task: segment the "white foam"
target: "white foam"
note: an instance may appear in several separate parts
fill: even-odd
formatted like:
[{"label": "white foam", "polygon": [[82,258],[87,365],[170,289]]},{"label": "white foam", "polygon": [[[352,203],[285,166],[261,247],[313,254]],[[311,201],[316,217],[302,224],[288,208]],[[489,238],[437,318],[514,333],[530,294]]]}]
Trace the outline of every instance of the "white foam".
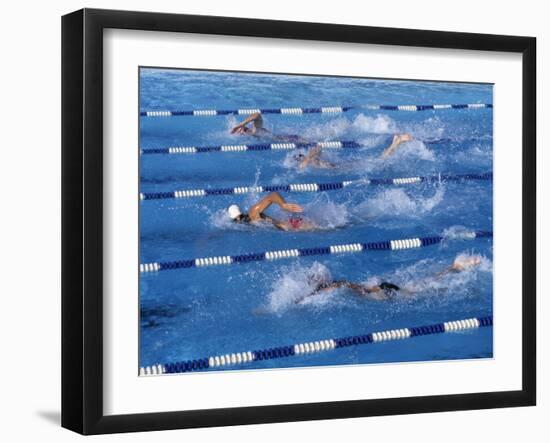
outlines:
[{"label": "white foam", "polygon": [[363,114],[359,114],[351,124],[351,128],[361,133],[380,134],[393,134],[399,131],[399,130],[395,121],[386,115],[380,114],[375,117],[367,116]]},{"label": "white foam", "polygon": [[357,307],[364,310],[364,304],[369,304],[368,315],[374,322],[379,314],[386,317],[388,310],[396,312],[404,310],[422,312],[451,304],[455,307],[458,300],[464,300],[464,309],[468,309],[472,299],[487,295],[478,289],[480,278],[485,282],[485,277],[481,277],[479,273],[492,273],[492,264],[491,260],[472,251],[464,251],[456,255],[455,260],[468,259],[474,257],[480,258],[480,264],[457,273],[453,272],[437,275],[453,263],[453,257],[422,259],[403,267],[391,270],[389,274],[379,275],[368,275],[369,271],[365,270],[365,275],[353,280],[367,286],[379,285],[383,280],[395,283],[403,289],[398,296],[389,302],[380,302],[345,296],[346,288],[323,291],[312,296],[307,296],[314,292],[318,284],[338,279],[338,275],[332,276],[330,268],[318,262],[314,262],[311,266],[294,265],[281,267],[273,282],[271,291],[267,295],[266,305],[263,309],[264,313],[281,315],[290,309],[300,309],[304,308],[317,310],[332,309],[336,306]]},{"label": "white foam", "polygon": [[400,145],[388,159],[412,158],[416,158],[421,160],[430,161],[435,161],[436,157],[434,151],[430,150],[423,142],[417,139],[413,139]]},{"label": "white foam", "polygon": [[460,225],[456,225],[445,229],[442,235],[445,239],[450,240],[456,240],[471,239],[473,230]]},{"label": "white foam", "polygon": [[[280,268],[280,273],[273,283],[271,292],[267,296],[267,309],[273,313],[280,314],[289,309],[299,306],[296,302],[305,296],[312,293],[316,288],[319,283],[332,280],[331,273],[327,267],[318,262],[315,262],[309,267],[294,265],[290,267],[285,266]],[[304,303],[311,301],[305,298]],[[310,297],[317,299],[320,297]],[[317,300],[313,303],[321,301]]]},{"label": "white foam", "polygon": [[491,141],[483,143],[476,143],[472,146],[467,149],[463,150],[459,150],[451,154],[453,158],[452,160],[458,164],[466,165],[470,165],[477,167],[481,164],[491,164],[493,155],[493,153]]},{"label": "white foam", "polygon": [[347,225],[350,220],[350,215],[346,206],[346,204],[338,204],[333,202],[328,194],[321,194],[316,196],[316,198],[304,206],[306,216],[322,229],[333,229]]},{"label": "white foam", "polygon": [[326,122],[307,125],[304,129],[303,125],[297,126],[288,126],[283,128],[278,132],[299,134],[305,138],[311,140],[337,140],[362,139],[367,145],[372,138],[379,139],[379,137],[371,137],[374,135],[394,134],[400,130],[394,120],[387,116],[382,114],[374,117],[360,114],[353,119],[344,116],[333,118]]},{"label": "white foam", "polygon": [[403,290],[408,292],[401,292],[404,296],[396,299],[397,303],[393,305],[392,309],[399,310],[404,309],[408,311],[412,309],[421,312],[434,309],[451,304],[456,307],[457,300],[465,300],[465,309],[469,308],[469,299],[488,295],[484,292],[480,293],[478,286],[480,278],[485,279],[479,276],[479,273],[492,273],[492,261],[486,257],[472,252],[466,251],[456,255],[455,259],[467,259],[475,256],[481,260],[480,265],[470,267],[461,272],[440,273],[453,264],[453,258],[441,259],[426,259],[420,260],[408,266],[398,269],[388,278],[400,285]]},{"label": "white foam", "polygon": [[362,218],[377,216],[393,216],[397,215],[401,216],[414,217],[421,216],[431,211],[442,202],[445,194],[445,188],[442,186],[438,186],[433,196],[426,198],[419,198],[410,196],[404,188],[389,188],[381,190],[375,195],[359,205],[356,209],[357,215]]},{"label": "white foam", "polygon": [[442,121],[439,117],[431,117],[421,121],[409,122],[402,124],[400,128],[401,132],[408,132],[414,134],[417,139],[423,140],[444,138],[446,133],[454,129],[454,125],[447,127],[447,124]]}]

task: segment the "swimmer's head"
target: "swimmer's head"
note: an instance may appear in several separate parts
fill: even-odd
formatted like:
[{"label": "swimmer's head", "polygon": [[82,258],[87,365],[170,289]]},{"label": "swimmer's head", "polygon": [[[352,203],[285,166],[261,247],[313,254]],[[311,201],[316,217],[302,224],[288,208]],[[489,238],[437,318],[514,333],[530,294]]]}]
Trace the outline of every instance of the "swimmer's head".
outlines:
[{"label": "swimmer's head", "polygon": [[302,153],[297,153],[299,154],[294,155],[294,160],[300,162],[305,159],[306,156]]},{"label": "swimmer's head", "polygon": [[242,211],[240,209],[238,205],[234,204],[227,209],[227,212],[230,218],[234,221],[238,220],[242,215]]},{"label": "swimmer's head", "polygon": [[239,135],[243,135],[251,132],[251,131],[248,127],[244,126],[242,126],[237,128],[232,132]]},{"label": "swimmer's head", "polygon": [[310,285],[316,285],[322,283],[326,280],[327,280],[324,276],[317,273],[308,273],[307,276],[307,284]]}]

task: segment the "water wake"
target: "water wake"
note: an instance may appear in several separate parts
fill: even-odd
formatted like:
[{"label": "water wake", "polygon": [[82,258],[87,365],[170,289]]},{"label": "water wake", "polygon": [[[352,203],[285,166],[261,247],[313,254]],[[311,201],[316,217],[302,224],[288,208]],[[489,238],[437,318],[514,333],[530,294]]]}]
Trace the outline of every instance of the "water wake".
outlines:
[{"label": "water wake", "polygon": [[313,295],[319,283],[339,280],[343,276],[333,276],[329,268],[316,261],[310,266],[302,266],[295,264],[290,267],[282,267],[276,277],[266,298],[265,312],[280,315],[291,309],[309,309],[322,310],[344,305],[364,306],[365,303],[393,311],[415,310],[424,311],[462,301],[466,302],[481,295],[480,290],[483,278],[490,288],[490,279],[485,276],[492,273],[492,261],[488,258],[471,251],[465,251],[455,256],[455,261],[462,261],[474,258],[480,262],[477,266],[468,267],[461,272],[444,272],[453,262],[433,259],[424,259],[407,266],[402,267],[387,275],[368,275],[354,282],[368,286],[378,285],[383,281],[389,281],[399,286],[401,290],[395,298],[383,301],[375,301],[362,299],[347,289],[336,289],[323,291]]},{"label": "water wake", "polygon": [[433,196],[425,198],[421,197],[411,196],[402,188],[385,189],[380,191],[372,197],[357,206],[354,211],[354,214],[361,219],[365,219],[384,216],[404,216],[408,218],[416,218],[430,212],[442,202],[445,194],[445,186],[438,186]]}]

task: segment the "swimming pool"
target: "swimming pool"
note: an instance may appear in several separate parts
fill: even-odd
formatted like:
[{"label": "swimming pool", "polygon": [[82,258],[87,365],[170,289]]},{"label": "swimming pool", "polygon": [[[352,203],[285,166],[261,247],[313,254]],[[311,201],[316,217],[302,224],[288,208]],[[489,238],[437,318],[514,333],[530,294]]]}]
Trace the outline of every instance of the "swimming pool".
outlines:
[{"label": "swimming pool", "polygon": [[[355,108],[342,112],[264,115],[264,125],[275,134],[297,135],[309,141],[351,140],[357,144],[351,149],[324,149],[321,155],[335,167],[328,169],[298,169],[295,156],[308,148],[240,151],[140,156],[140,192],[145,195],[165,194],[180,190],[283,186],[300,183],[349,183],[342,187],[318,192],[280,192],[286,199],[304,206],[304,214],[321,228],[311,232],[283,232],[268,226],[256,227],[232,223],[225,211],[231,203],[247,209],[266,193],[219,194],[186,198],[153,198],[140,201],[140,263],[169,262],[212,256],[233,256],[258,252],[442,235],[442,241],[428,247],[349,254],[312,255],[221,266],[192,267],[140,274],[140,367],[324,339],[492,315],[492,236],[464,240],[460,234],[478,230],[492,232],[492,180],[445,180],[446,174],[490,174],[492,170],[492,109],[445,109],[408,112]],[[158,111],[173,109],[309,108],[385,104],[492,103],[492,85],[213,72],[141,68],[140,73],[140,111]],[[323,353],[257,361],[226,369],[250,369],[492,357],[492,328],[477,328],[459,333],[432,335],[405,341],[393,341],[374,346],[353,346]],[[140,146],[141,150],[185,147],[271,144],[273,139],[228,134],[245,115],[140,117]],[[385,301],[365,300],[344,289],[325,291],[296,304],[296,300],[313,291],[311,276],[374,285],[386,280],[409,291]],[[482,262],[472,270],[433,277],[459,256],[479,256]],[[409,133],[414,137],[385,159],[379,157],[396,133]],[[372,179],[429,176],[430,180],[402,184]],[[268,209],[273,216],[282,217],[280,209]]]}]

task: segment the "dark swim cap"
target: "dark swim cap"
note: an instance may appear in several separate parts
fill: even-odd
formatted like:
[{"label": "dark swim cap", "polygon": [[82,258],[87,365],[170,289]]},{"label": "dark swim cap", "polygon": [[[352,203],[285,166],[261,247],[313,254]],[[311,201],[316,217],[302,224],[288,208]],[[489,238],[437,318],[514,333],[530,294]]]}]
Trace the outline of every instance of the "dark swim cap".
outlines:
[{"label": "dark swim cap", "polygon": [[379,284],[379,286],[381,289],[386,291],[387,290],[399,291],[400,289],[398,286],[392,283],[387,282],[383,282]]}]

